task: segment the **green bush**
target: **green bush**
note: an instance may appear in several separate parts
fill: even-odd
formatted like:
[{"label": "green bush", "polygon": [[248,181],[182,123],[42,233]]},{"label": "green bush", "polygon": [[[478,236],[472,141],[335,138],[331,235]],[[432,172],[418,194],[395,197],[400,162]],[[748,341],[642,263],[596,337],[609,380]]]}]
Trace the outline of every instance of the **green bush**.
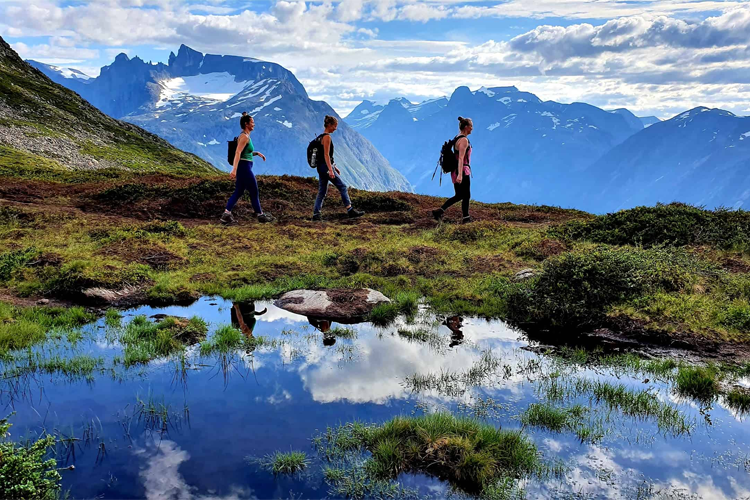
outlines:
[{"label": "green bush", "polygon": [[588,222],[574,221],[552,231],[564,237],[616,245],[641,245],[647,247],[658,245],[675,245],[679,246],[707,244],[725,249],[739,249],[746,250],[750,244],[750,211],[719,209],[711,211],[688,205],[676,203],[665,205],[660,203],[653,207],[639,207],[597,217]]},{"label": "green bush", "polygon": [[540,276],[518,286],[506,288],[509,317],[517,322],[528,323],[541,328],[562,328],[577,329],[599,325],[610,306],[657,291],[674,292],[685,289],[702,276],[716,274],[716,269],[700,261],[685,251],[658,249],[643,250],[630,248],[612,248],[605,247],[582,253],[569,253],[546,261]]},{"label": "green bush", "polygon": [[3,499],[16,500],[53,500],[59,498],[61,476],[56,469],[57,464],[54,458],[45,459],[47,455],[47,451],[55,445],[55,439],[51,436],[45,436],[25,446],[20,446],[7,440],[8,431],[11,426],[6,419],[1,419],[0,424],[0,490]]}]

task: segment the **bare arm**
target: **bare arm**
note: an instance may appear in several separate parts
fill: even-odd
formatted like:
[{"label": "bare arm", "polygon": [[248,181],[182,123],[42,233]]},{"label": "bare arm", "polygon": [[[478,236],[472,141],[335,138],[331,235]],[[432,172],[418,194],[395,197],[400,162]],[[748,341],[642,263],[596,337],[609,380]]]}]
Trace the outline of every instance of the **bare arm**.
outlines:
[{"label": "bare arm", "polygon": [[466,152],[468,148],[468,139],[464,137],[459,140],[457,145],[458,151],[458,164],[457,181],[460,183],[462,179],[464,170],[464,161]]},{"label": "bare arm", "polygon": [[330,153],[331,139],[329,135],[326,135],[321,138],[321,142],[323,146],[324,154],[325,161],[328,168],[329,177],[333,179],[335,176],[331,162],[330,157]]}]

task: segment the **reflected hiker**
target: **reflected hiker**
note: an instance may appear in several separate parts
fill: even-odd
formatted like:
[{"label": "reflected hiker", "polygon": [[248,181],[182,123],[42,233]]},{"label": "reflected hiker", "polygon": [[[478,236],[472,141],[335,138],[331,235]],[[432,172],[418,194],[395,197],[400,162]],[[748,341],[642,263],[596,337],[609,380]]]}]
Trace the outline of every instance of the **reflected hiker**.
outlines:
[{"label": "reflected hiker", "polygon": [[323,346],[331,346],[336,343],[336,339],[335,335],[329,335],[328,333],[331,328],[331,321],[326,319],[316,318],[311,317],[307,316],[309,324],[323,333]]},{"label": "reflected hiker", "polygon": [[349,197],[347,188],[340,176],[340,171],[337,167],[334,160],[334,146],[330,134],[336,131],[338,124],[337,117],[326,115],[324,121],[324,133],[315,138],[308,147],[308,162],[312,168],[316,168],[319,176],[319,191],[314,206],[313,221],[322,221],[321,211],[330,181],[339,191],[348,216],[352,218],[361,217],[365,213],[353,208]]},{"label": "reflected hiker", "polygon": [[250,134],[254,128],[254,118],[244,111],[239,121],[242,132],[234,141],[230,141],[228,162],[229,160],[233,167],[229,177],[236,180],[236,187],[227,204],[225,211],[220,220],[224,224],[231,224],[236,223],[231,211],[247,189],[249,193],[252,206],[258,221],[264,223],[275,220],[270,214],[264,213],[261,207],[257,182],[252,170],[253,166],[253,159],[256,155],[266,162],[265,156],[254,149]]},{"label": "reflected hiker", "polygon": [[454,347],[463,343],[464,339],[464,335],[462,331],[463,323],[463,318],[460,316],[450,316],[444,321],[444,325],[448,327],[451,332],[451,342],[449,343],[449,347]]},{"label": "reflected hiker", "polygon": [[441,161],[444,173],[450,171],[455,193],[453,197],[449,199],[439,208],[432,211],[435,220],[441,220],[447,208],[460,201],[462,202],[463,223],[471,222],[472,218],[469,214],[471,168],[470,164],[472,147],[468,138],[473,129],[473,123],[471,119],[458,116],[460,133],[452,140],[445,143],[441,157]]},{"label": "reflected hiker", "polygon": [[254,329],[256,324],[256,317],[265,314],[267,311],[267,307],[260,311],[256,311],[254,302],[249,302],[234,303],[230,311],[231,325],[243,332],[247,337],[252,338]]}]

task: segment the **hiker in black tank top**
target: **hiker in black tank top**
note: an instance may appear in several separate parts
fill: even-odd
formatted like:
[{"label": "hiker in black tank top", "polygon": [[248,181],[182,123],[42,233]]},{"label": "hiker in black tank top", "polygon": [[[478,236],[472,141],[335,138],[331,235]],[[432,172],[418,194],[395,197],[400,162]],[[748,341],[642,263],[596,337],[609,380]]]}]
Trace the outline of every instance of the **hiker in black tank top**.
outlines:
[{"label": "hiker in black tank top", "polygon": [[337,167],[334,160],[334,146],[330,135],[337,130],[338,122],[335,117],[327,115],[324,120],[324,133],[319,136],[324,152],[323,157],[325,161],[319,161],[317,167],[319,178],[319,191],[314,206],[313,221],[322,221],[321,211],[327,192],[329,182],[333,183],[340,193],[342,201],[347,210],[347,214],[350,218],[361,217],[364,213],[353,208],[348,193],[348,189],[340,177],[340,171]]},{"label": "hiker in black tank top", "polygon": [[460,131],[455,144],[455,152],[458,166],[457,170],[451,173],[455,195],[449,199],[439,208],[432,211],[433,216],[436,220],[440,221],[448,208],[459,201],[462,202],[462,223],[467,223],[473,221],[469,213],[471,173],[470,161],[472,149],[468,137],[473,132],[473,121],[469,118],[458,117]]}]

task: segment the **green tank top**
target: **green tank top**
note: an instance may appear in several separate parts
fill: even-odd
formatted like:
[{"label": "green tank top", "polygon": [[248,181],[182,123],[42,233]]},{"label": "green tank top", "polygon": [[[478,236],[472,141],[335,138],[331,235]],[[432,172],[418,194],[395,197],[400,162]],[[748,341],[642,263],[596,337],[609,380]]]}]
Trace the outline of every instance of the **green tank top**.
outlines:
[{"label": "green tank top", "polygon": [[248,143],[243,150],[240,156],[241,161],[242,160],[253,161],[253,157],[254,147],[251,139],[248,136]]}]

